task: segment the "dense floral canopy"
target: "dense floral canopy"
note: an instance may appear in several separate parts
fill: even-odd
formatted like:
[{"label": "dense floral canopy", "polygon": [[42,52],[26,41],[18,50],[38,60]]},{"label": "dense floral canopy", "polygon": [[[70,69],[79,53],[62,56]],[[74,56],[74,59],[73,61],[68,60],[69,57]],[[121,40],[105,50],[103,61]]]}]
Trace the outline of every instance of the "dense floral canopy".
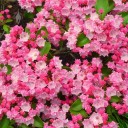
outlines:
[{"label": "dense floral canopy", "polygon": [[[119,128],[127,128],[128,124],[123,120],[126,120],[128,111],[128,35],[127,37],[128,29],[128,2],[120,0],[18,0],[20,6],[33,14],[38,7],[39,10],[32,22],[28,23],[25,28],[17,25],[11,28],[8,34],[5,34],[5,39],[1,41],[0,52],[0,62],[1,66],[0,71],[0,93],[1,97],[0,110],[1,119],[5,114],[10,120],[14,120],[19,126],[23,123],[31,127],[34,124],[37,117],[42,119],[44,128]],[[63,51],[70,54],[75,61],[72,62],[66,58],[62,59]],[[38,123],[43,127],[39,121]]]}]

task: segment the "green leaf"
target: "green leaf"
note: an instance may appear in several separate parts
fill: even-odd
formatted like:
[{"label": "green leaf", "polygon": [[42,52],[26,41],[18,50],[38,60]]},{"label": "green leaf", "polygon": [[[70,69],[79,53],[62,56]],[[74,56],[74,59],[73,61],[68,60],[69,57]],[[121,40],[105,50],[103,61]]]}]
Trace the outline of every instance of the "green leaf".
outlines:
[{"label": "green leaf", "polygon": [[121,98],[117,96],[112,96],[110,100],[110,102],[114,102],[117,103],[121,101]]},{"label": "green leaf", "polygon": [[3,68],[4,66],[4,64],[0,64],[0,68]]},{"label": "green leaf", "polygon": [[67,66],[62,66],[62,68],[68,70],[69,71],[73,71]]},{"label": "green leaf", "polygon": [[7,33],[11,32],[10,31],[10,27],[9,26],[5,24],[4,26],[3,24],[3,30]]},{"label": "green leaf", "polygon": [[22,128],[29,128],[26,124],[23,124],[19,127]]},{"label": "green leaf", "polygon": [[[102,18],[102,21],[107,14],[108,12],[109,3],[108,5],[108,0],[97,0],[96,3],[95,7],[98,14],[99,14],[101,20]],[[100,9],[103,9],[103,13],[101,14],[99,13]]]},{"label": "green leaf", "polygon": [[120,115],[120,118],[124,121],[125,121],[126,124],[128,124],[128,118],[127,118],[122,115]]},{"label": "green leaf", "polygon": [[85,118],[89,117],[88,116],[88,115],[84,109],[83,109],[79,111],[74,111],[70,109],[70,113],[74,115],[76,115],[80,114]]},{"label": "green leaf", "polygon": [[26,28],[25,29],[25,33],[26,31],[29,35],[30,33],[30,29]]},{"label": "green leaf", "polygon": [[74,111],[71,109],[70,108],[70,113],[74,115],[78,115],[79,113],[79,111]]},{"label": "green leaf", "polygon": [[31,106],[34,110],[36,108],[36,104],[38,103],[32,102]]},{"label": "green leaf", "polygon": [[108,114],[112,114],[111,110],[111,106],[108,106],[107,109],[106,109]]},{"label": "green leaf", "polygon": [[107,110],[107,112],[110,116],[112,113],[116,113],[118,112],[114,109],[116,108],[113,108],[113,107],[109,105],[106,110]]},{"label": "green leaf", "polygon": [[128,123],[126,123],[126,125],[127,127],[125,128],[128,128]]},{"label": "green leaf", "polygon": [[13,126],[9,126],[8,128],[15,128]]},{"label": "green leaf", "polygon": [[90,14],[88,15],[86,15],[85,18],[88,19],[90,18]]},{"label": "green leaf", "polygon": [[81,33],[81,35],[80,33],[77,39],[77,44],[76,45],[80,47],[83,47],[84,45],[89,43],[91,41],[83,34],[85,33]]},{"label": "green leaf", "polygon": [[34,127],[41,128],[43,128],[44,124],[42,120],[39,116],[36,116],[34,119]]},{"label": "green leaf", "polygon": [[10,74],[12,71],[12,67],[10,65],[6,65],[7,69],[7,74]]},{"label": "green leaf", "polygon": [[118,123],[119,127],[120,128],[127,128],[127,127],[126,123],[122,120],[118,114],[114,114],[115,117]]},{"label": "green leaf", "polygon": [[2,120],[0,122],[0,128],[8,128],[9,126],[10,120],[5,116],[3,116]]},{"label": "green leaf", "polygon": [[42,6],[38,6],[37,8],[36,6],[36,11],[39,12],[42,10]]},{"label": "green leaf", "polygon": [[122,12],[121,15],[123,19],[124,19],[123,24],[126,25],[128,24],[128,12]]},{"label": "green leaf", "polygon": [[109,115],[108,118],[109,123],[110,122],[114,121],[117,122],[116,118],[112,115]]},{"label": "green leaf", "polygon": [[34,18],[34,14],[32,13],[25,12],[24,15],[25,18],[29,19],[33,19]]},{"label": "green leaf", "polygon": [[78,99],[71,105],[70,110],[73,111],[78,111],[82,110],[82,103],[80,99]]},{"label": "green leaf", "polygon": [[40,50],[40,52],[42,56],[49,53],[49,52],[51,48],[51,44],[48,42],[46,42],[44,47]]},{"label": "green leaf", "polygon": [[66,30],[67,32],[69,28],[69,24],[70,22],[67,18],[65,25]]},{"label": "green leaf", "polygon": [[125,115],[121,115],[124,117],[128,119],[128,114],[123,114]]},{"label": "green leaf", "polygon": [[14,120],[10,120],[10,125],[16,124],[15,123],[15,121]]},{"label": "green leaf", "polygon": [[115,4],[113,0],[108,0],[109,6],[108,12],[110,12],[112,9],[113,11],[113,9],[115,5]]},{"label": "green leaf", "polygon": [[[101,20],[105,19],[104,18],[107,14],[109,12],[114,8],[114,4],[113,0],[97,0],[95,6],[95,8],[100,17]],[[102,15],[101,13],[100,15],[99,10],[101,10],[102,8],[103,12]]]},{"label": "green leaf", "polygon": [[47,56],[49,60],[53,58],[53,55],[50,51]]},{"label": "green leaf", "polygon": [[85,118],[89,117],[88,116],[88,115],[84,109],[82,109],[79,113]]},{"label": "green leaf", "polygon": [[109,68],[108,67],[107,65],[106,65],[102,67],[102,72],[103,76],[109,76],[112,72],[113,71]]},{"label": "green leaf", "polygon": [[6,23],[9,23],[13,21],[12,19],[8,19],[7,18]]}]

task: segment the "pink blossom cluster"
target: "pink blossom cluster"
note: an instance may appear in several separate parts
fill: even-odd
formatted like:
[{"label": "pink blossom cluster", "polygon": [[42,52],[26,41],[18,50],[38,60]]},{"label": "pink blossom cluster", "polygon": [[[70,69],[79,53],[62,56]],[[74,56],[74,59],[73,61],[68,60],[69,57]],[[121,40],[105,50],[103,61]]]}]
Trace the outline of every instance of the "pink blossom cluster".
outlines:
[{"label": "pink blossom cluster", "polygon": [[9,15],[9,11],[10,10],[6,9],[2,11],[0,11],[0,22],[4,21],[6,19],[12,18],[11,17],[10,13]]},{"label": "pink blossom cluster", "polygon": [[128,11],[128,5],[127,0],[114,0],[116,6],[115,6],[114,10],[120,12],[120,11],[124,11],[124,12]]},{"label": "pink blossom cluster", "polygon": [[[19,3],[22,8],[25,9],[30,12],[33,12],[34,10],[37,6],[42,6],[40,5],[44,4],[46,8],[54,10],[54,11],[57,15],[59,14],[64,16],[68,16],[73,12],[78,13],[76,14],[81,14],[79,13],[83,12],[87,14],[89,14],[91,10],[95,10],[92,8],[95,4],[96,0],[18,0]],[[128,5],[127,0],[113,0],[115,3],[115,8],[113,10],[117,12],[118,10],[118,12],[123,11],[128,11]],[[81,6],[84,6],[82,9]],[[73,7],[72,9],[70,8]]]},{"label": "pink blossom cluster", "polygon": [[[56,46],[60,45],[57,43],[60,41],[60,37],[61,38],[68,41],[66,45],[69,48],[75,52],[79,52],[79,54],[83,57],[87,56],[91,51],[95,51],[99,53],[101,55],[106,56],[110,53],[114,53],[115,49],[117,49],[120,47],[120,43],[124,42],[124,40],[127,41],[127,37],[125,36],[127,32],[127,27],[122,26],[123,18],[119,15],[115,15],[118,13],[113,11],[114,15],[107,15],[103,21],[100,20],[98,15],[95,11],[93,7],[95,5],[95,1],[85,1],[87,0],[83,1],[84,5],[86,2],[86,6],[82,7],[81,8],[82,1],[70,0],[51,0],[46,0],[44,6],[44,7],[41,12],[38,13],[36,18],[34,20],[35,26],[38,28],[42,28],[40,27],[45,26],[50,34],[49,35],[49,40]],[[84,33],[91,41],[91,43],[85,45],[83,48],[77,47],[77,37],[78,37],[80,33]],[[67,19],[68,17],[69,23],[69,29],[65,31],[65,28],[60,28],[63,26],[59,26],[59,24],[63,25],[66,24]],[[90,18],[86,18],[86,15],[90,15]],[[51,14],[50,10],[54,10]],[[121,3],[125,6],[127,5],[125,4]],[[56,22],[52,21],[56,19]]]},{"label": "pink blossom cluster", "polygon": [[29,12],[33,12],[35,7],[40,6],[43,4],[41,3],[45,0],[18,0],[19,4],[22,8],[27,10]]},{"label": "pink blossom cluster", "polygon": [[[35,6],[39,6],[43,3],[43,8],[36,16],[32,22],[28,23],[25,30],[20,26],[15,26],[11,28],[10,33],[5,35],[5,39],[1,42],[0,51],[0,62],[1,66],[0,71],[0,93],[1,97],[0,102],[0,114],[1,118],[5,113],[9,119],[13,119],[19,124],[24,123],[28,125],[34,123],[34,117],[38,114],[44,122],[44,128],[79,128],[82,126],[85,128],[118,128],[118,124],[114,121],[108,122],[109,116],[106,109],[111,106],[121,115],[128,113],[128,36],[127,38],[128,26],[123,26],[123,18],[117,13],[121,11],[127,11],[127,7],[128,3],[125,3],[120,0],[114,0],[115,4],[115,7],[112,12],[105,17],[104,20],[101,21],[94,7],[96,0],[47,0],[43,1],[35,0],[19,0],[21,7],[26,9],[30,12],[33,12]],[[80,58],[75,60],[73,64],[66,64],[70,70],[64,69],[65,65],[58,55],[50,58],[46,55],[41,56],[41,49],[45,47],[46,42],[50,41],[52,48],[57,50],[60,49],[60,42],[65,43],[66,47],[74,54],[79,54]],[[69,113],[71,105],[79,98],[82,103],[82,108],[87,112],[88,117],[84,118],[81,114],[75,115]],[[90,41],[90,42],[82,47],[77,46],[78,37],[81,33],[85,34]],[[120,98],[120,102],[111,102],[114,96]],[[104,69],[110,71],[107,75],[104,73]],[[8,73],[9,67],[11,67],[11,72]],[[91,61],[87,58],[91,58]],[[70,116],[66,115],[70,114]]]}]

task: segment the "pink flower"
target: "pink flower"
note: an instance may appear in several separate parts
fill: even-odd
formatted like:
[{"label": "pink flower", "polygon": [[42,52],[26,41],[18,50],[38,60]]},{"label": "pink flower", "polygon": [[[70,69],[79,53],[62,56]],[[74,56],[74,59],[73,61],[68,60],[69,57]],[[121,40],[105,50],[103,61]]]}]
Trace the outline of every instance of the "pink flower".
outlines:
[{"label": "pink flower", "polygon": [[57,105],[51,105],[50,110],[51,108],[51,113],[57,113],[59,110],[59,106]]},{"label": "pink flower", "polygon": [[108,97],[109,97],[117,95],[117,91],[115,87],[108,87],[106,91],[107,98]]},{"label": "pink flower", "polygon": [[94,32],[95,23],[93,21],[89,20],[88,19],[85,23],[85,24],[86,30],[87,28],[90,32]]},{"label": "pink flower", "polygon": [[39,38],[38,39],[37,37],[36,42],[39,47],[44,47],[46,41],[41,37]]},{"label": "pink flower", "polygon": [[24,32],[23,31],[20,35],[20,41],[26,42],[27,40],[28,42],[29,37],[28,33]]},{"label": "pink flower", "polygon": [[36,60],[39,54],[39,53],[38,49],[32,48],[28,54],[28,58],[32,59],[32,61]]},{"label": "pink flower", "polygon": [[124,100],[123,98],[124,103],[128,106],[128,95],[125,95]]},{"label": "pink flower", "polygon": [[85,76],[85,73],[81,71],[81,73],[80,71],[77,75],[77,79],[82,80],[84,80]]},{"label": "pink flower", "polygon": [[26,112],[30,112],[29,111],[31,108],[30,104],[26,102],[22,102],[21,105],[21,109]]},{"label": "pink flower", "polygon": [[99,18],[98,14],[96,13],[91,13],[91,15],[90,19],[95,21],[96,20],[100,19]]},{"label": "pink flower", "polygon": [[112,83],[115,83],[120,84],[118,83],[123,82],[122,75],[122,74],[114,71],[113,73],[109,75],[109,78]]},{"label": "pink flower", "polygon": [[15,58],[11,58],[8,62],[9,65],[13,67],[15,67],[19,65],[19,63],[17,59]]},{"label": "pink flower", "polygon": [[53,59],[55,67],[61,69],[62,65],[61,61],[62,62],[63,61],[59,60],[59,57],[53,57]]},{"label": "pink flower", "polygon": [[95,91],[93,91],[93,93],[95,97],[99,97],[104,98],[104,93],[105,93],[103,89],[98,87],[95,87]]},{"label": "pink flower", "polygon": [[118,128],[119,127],[117,123],[113,121],[108,124],[109,126],[109,128]]},{"label": "pink flower", "polygon": [[107,65],[109,68],[114,69],[115,67],[115,66],[114,62],[108,62]]},{"label": "pink flower", "polygon": [[89,119],[90,119],[90,120],[94,126],[96,126],[102,124],[103,122],[102,116],[98,113],[93,112]]},{"label": "pink flower", "polygon": [[66,112],[62,111],[59,111],[57,114],[57,118],[64,121],[66,118]]},{"label": "pink flower", "polygon": [[64,7],[61,11],[61,14],[64,16],[69,16],[70,14],[70,10],[69,9],[65,7],[65,9]]},{"label": "pink flower", "polygon": [[123,52],[121,55],[121,60],[125,61],[126,63],[128,60],[128,52]]},{"label": "pink flower", "polygon": [[116,38],[119,33],[119,31],[115,29],[112,29],[110,32],[110,37],[115,38]]},{"label": "pink flower", "polygon": [[94,128],[93,123],[88,119],[84,119],[83,123],[84,127],[85,128]]},{"label": "pink flower", "polygon": [[68,112],[68,111],[70,107],[68,104],[64,104],[62,107],[62,109],[64,112]]},{"label": "pink flower", "polygon": [[92,64],[98,66],[96,67],[102,66],[102,61],[98,58],[93,58],[92,60]]},{"label": "pink flower", "polygon": [[53,121],[52,125],[56,128],[60,128],[64,127],[64,122],[62,120],[58,119],[57,119]]},{"label": "pink flower", "polygon": [[98,34],[97,37],[97,41],[101,41],[105,42],[107,39],[107,38],[106,34],[102,33],[100,34]]},{"label": "pink flower", "polygon": [[46,68],[47,67],[45,61],[39,61],[37,62],[36,63],[36,69],[41,70]]},{"label": "pink flower", "polygon": [[105,100],[101,98],[97,98],[93,100],[93,102],[92,106],[94,106],[97,111],[99,108],[104,108],[108,106],[108,102]]}]

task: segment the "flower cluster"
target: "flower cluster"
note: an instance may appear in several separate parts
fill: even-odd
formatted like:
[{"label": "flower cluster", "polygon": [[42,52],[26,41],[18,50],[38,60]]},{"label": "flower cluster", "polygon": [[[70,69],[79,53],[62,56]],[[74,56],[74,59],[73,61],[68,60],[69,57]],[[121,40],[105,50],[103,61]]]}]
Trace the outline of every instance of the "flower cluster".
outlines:
[{"label": "flower cluster", "polygon": [[[28,10],[29,12],[33,12],[35,7],[43,4],[42,10],[36,14],[36,18],[30,23],[28,23],[25,29],[20,26],[16,26],[12,27],[9,34],[5,34],[5,39],[1,42],[0,51],[0,96],[0,117],[2,118],[4,114],[11,120],[15,120],[18,125],[24,123],[28,125],[34,124],[34,117],[38,114],[44,122],[44,128],[80,128],[81,126],[85,128],[117,128],[119,127],[117,122],[113,115],[117,116],[121,115],[122,116],[128,113],[128,39],[127,34],[128,30],[128,26],[124,19],[123,14],[127,15],[127,9],[128,3],[120,0],[116,0],[112,1],[114,7],[108,13],[110,14],[104,14],[106,8],[104,7],[99,9],[97,13],[97,4],[99,0],[40,0],[18,0],[21,7]],[[65,55],[67,51],[74,60],[73,62],[66,61],[69,58],[62,59],[64,48]]]},{"label": "flower cluster", "polygon": [[0,11],[0,26],[6,23],[10,22],[11,18],[10,20],[11,16],[9,13],[9,11],[10,10],[6,9],[2,11]]},{"label": "flower cluster", "polygon": [[35,7],[40,6],[43,4],[41,3],[45,0],[18,0],[19,4],[22,8],[27,10],[29,12],[33,12]]},{"label": "flower cluster", "polygon": [[0,25],[6,20],[11,18],[11,14],[10,16],[9,11],[7,8],[6,10],[0,11]]}]

